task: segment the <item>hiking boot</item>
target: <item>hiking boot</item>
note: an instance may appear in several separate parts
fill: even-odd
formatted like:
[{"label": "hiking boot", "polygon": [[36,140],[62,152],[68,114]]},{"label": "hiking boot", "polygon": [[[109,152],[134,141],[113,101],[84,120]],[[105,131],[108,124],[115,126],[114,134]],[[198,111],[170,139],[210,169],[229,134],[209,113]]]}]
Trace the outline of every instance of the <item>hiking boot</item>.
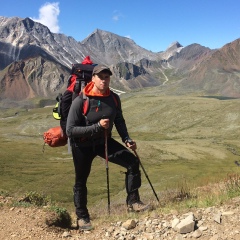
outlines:
[{"label": "hiking boot", "polygon": [[83,230],[88,231],[93,229],[93,227],[89,218],[80,218],[82,219],[78,219],[77,224],[78,224],[79,230]]},{"label": "hiking boot", "polygon": [[139,201],[130,205],[128,205],[128,212],[141,212],[149,209],[149,204],[144,204],[143,202]]}]

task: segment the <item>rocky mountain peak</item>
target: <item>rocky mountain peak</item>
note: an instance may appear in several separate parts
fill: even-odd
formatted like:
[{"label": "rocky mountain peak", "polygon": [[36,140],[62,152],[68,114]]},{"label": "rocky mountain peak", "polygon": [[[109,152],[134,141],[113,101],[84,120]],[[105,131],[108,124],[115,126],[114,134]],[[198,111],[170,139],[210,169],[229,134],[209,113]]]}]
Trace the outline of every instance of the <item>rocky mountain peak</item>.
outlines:
[{"label": "rocky mountain peak", "polygon": [[82,43],[87,43],[85,42],[91,41],[92,38],[98,38],[102,39],[106,41],[122,41],[123,39],[130,43],[135,44],[135,43],[132,39],[125,37],[120,36],[116,34],[103,30],[99,29],[95,29],[89,36],[82,41]]},{"label": "rocky mountain peak", "polygon": [[175,55],[177,54],[175,53],[179,53],[183,48],[183,47],[178,41],[174,41],[176,42],[171,43],[165,52],[160,53],[160,54],[162,58],[167,60]]},{"label": "rocky mountain peak", "polygon": [[171,43],[168,47],[166,51],[176,49],[183,47],[178,41],[175,41]]},{"label": "rocky mountain peak", "polygon": [[22,20],[22,24],[23,24],[27,32],[28,30],[29,32],[33,30],[31,29],[33,29],[36,24],[37,26],[37,22],[35,22],[31,19],[30,18],[26,18]]},{"label": "rocky mountain peak", "polygon": [[47,37],[52,35],[48,28],[40,23],[34,22],[32,19],[28,18],[23,19],[14,17],[15,18],[1,18],[0,20],[2,24],[0,22],[0,39],[14,46],[20,47],[20,48],[27,44],[38,45],[38,46],[45,42],[46,42]]},{"label": "rocky mountain peak", "polygon": [[98,53],[99,57],[95,58],[96,62],[103,62],[108,65],[115,64],[122,62],[136,63],[143,58],[149,58],[155,61],[158,57],[156,53],[153,53],[137,45],[132,39],[125,37],[120,36],[116,34],[106,31],[97,29],[85,39],[81,43],[86,46],[88,52]]}]

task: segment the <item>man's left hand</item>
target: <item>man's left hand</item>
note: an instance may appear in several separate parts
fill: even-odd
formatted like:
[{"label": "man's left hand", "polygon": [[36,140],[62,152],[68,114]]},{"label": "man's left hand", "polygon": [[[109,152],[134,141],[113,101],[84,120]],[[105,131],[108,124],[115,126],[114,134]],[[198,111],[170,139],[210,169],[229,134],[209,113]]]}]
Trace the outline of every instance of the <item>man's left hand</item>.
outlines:
[{"label": "man's left hand", "polygon": [[135,141],[131,140],[132,141],[126,141],[126,143],[125,143],[127,147],[134,151],[135,150],[137,149],[137,146]]}]

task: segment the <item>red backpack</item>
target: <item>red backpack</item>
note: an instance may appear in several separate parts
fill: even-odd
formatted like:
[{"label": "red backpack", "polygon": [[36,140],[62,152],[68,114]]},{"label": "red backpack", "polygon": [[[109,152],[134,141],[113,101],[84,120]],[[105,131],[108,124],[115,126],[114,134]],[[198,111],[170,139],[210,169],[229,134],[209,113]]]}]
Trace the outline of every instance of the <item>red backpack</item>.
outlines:
[{"label": "red backpack", "polygon": [[45,144],[45,143],[52,147],[56,147],[65,146],[67,143],[67,139],[68,139],[66,135],[64,135],[60,126],[55,127],[51,128],[48,131],[44,132],[43,136],[44,142],[44,146]]}]

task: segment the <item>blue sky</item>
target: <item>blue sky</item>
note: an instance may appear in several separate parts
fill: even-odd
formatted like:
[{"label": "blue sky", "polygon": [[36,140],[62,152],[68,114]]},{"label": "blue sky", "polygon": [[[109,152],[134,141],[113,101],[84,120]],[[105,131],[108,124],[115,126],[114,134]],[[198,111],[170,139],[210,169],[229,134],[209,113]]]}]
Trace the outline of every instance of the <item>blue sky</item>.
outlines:
[{"label": "blue sky", "polygon": [[46,25],[53,32],[58,33],[62,33],[68,36],[72,36],[76,41],[82,41],[97,28],[117,34],[121,36],[128,37],[135,41],[136,44],[146,49],[154,52],[163,51],[173,42],[177,41],[184,46],[196,43],[212,49],[219,48],[228,43],[240,37],[240,0],[184,0],[180,1],[176,0],[87,0],[83,1],[79,0],[60,0],[56,1],[34,0],[0,0],[0,16],[10,17],[17,16],[22,18],[29,17]]}]

